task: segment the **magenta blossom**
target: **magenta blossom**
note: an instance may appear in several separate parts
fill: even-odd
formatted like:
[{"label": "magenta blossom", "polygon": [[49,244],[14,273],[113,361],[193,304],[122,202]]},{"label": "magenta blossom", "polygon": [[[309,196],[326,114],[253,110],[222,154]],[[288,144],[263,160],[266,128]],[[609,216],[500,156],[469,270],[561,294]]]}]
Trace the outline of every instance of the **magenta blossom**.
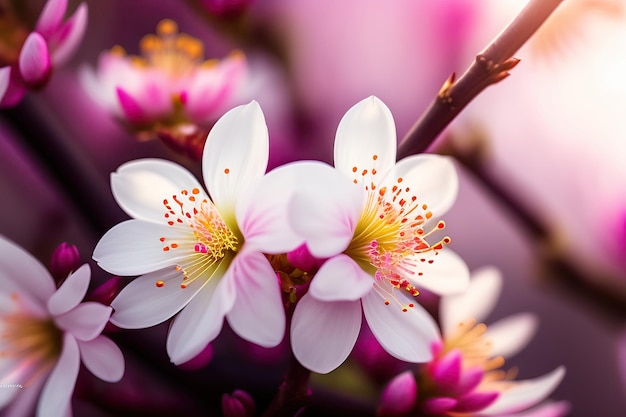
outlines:
[{"label": "magenta blossom", "polygon": [[[13,106],[19,102],[27,89],[37,89],[43,87],[48,81],[54,68],[66,62],[79,44],[85,32],[87,21],[87,7],[86,3],[81,3],[70,19],[64,20],[67,7],[67,0],[48,0],[42,11],[36,24],[34,30],[30,31],[16,23],[10,8],[5,13],[3,19],[9,20],[10,32],[7,36],[7,43],[11,45],[8,51],[0,55],[0,83],[0,106],[5,107]],[[19,42],[14,41],[19,38]]]},{"label": "magenta blossom", "polygon": [[67,416],[71,411],[71,398],[81,362],[96,376],[108,382],[118,382],[124,373],[124,359],[121,351],[112,341],[101,333],[108,321],[112,311],[111,307],[94,302],[82,302],[90,282],[90,268],[86,263],[67,278],[57,290],[52,277],[40,263],[21,248],[0,236],[0,386],[0,409],[7,408],[9,416],[30,416],[36,405],[38,417]]}]

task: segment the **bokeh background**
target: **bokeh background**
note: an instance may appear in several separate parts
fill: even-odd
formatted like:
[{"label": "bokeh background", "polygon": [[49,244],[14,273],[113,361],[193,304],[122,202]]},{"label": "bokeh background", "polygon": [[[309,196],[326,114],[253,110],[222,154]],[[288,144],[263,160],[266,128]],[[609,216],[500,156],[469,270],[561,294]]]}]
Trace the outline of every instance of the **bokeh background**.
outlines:
[{"label": "bokeh background", "polygon": [[[331,161],[335,128],[347,108],[373,93],[386,103],[395,117],[399,140],[405,135],[453,71],[460,75],[480,50],[523,8],[524,0],[440,0],[436,2],[353,0],[253,0],[238,16],[215,16],[196,0],[90,0],[87,33],[71,63],[56,70],[44,91],[30,92],[16,108],[0,110],[0,232],[47,264],[54,247],[64,241],[77,244],[84,262],[91,262],[95,286],[110,277],[90,260],[94,245],[107,229],[126,217],[110,195],[109,174],[126,161],[149,156],[175,160],[199,175],[199,163],[176,153],[158,140],[140,142],[83,90],[79,75],[86,66],[96,67],[99,54],[117,44],[134,54],[140,38],[153,30],[162,18],[172,18],[182,31],[203,41],[207,57],[222,58],[235,48],[244,52],[249,64],[249,79],[239,98],[243,104],[254,97],[264,110],[271,136],[271,166],[302,158]],[[526,310],[540,317],[538,334],[524,351],[506,362],[519,369],[518,378],[533,378],[564,364],[568,373],[551,398],[571,402],[571,416],[626,416],[626,116],[626,3],[622,0],[565,0],[548,22],[516,56],[523,59],[510,77],[479,95],[428,151],[455,155],[461,180],[459,199],[445,218],[454,248],[472,269],[493,264],[504,273],[503,295],[489,321]],[[226,329],[212,345],[212,360],[204,367],[182,370],[170,364],[164,351],[167,323],[147,330],[109,333],[125,351],[128,372],[119,384],[107,384],[81,372],[73,405],[76,416],[157,415],[220,415],[220,396],[239,387],[251,393],[262,410],[277,389],[286,368],[286,345],[267,350],[244,344]],[[313,377],[313,401],[307,415],[374,415],[384,371],[368,375],[354,358],[332,374]],[[36,14],[45,2],[26,0]],[[69,11],[80,2],[70,1]]]}]

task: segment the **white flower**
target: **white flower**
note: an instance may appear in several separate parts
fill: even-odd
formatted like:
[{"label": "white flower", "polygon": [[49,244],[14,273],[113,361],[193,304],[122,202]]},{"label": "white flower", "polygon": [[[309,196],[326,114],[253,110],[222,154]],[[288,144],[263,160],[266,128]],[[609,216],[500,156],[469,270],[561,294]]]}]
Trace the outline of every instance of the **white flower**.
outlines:
[{"label": "white flower", "polygon": [[101,334],[111,314],[111,308],[95,302],[80,303],[86,293],[90,280],[90,268],[86,263],[67,278],[60,288],[56,289],[52,276],[37,260],[13,243],[0,236],[0,385],[22,386],[22,389],[0,389],[0,410],[6,407],[10,416],[30,415],[38,397],[37,416],[64,416],[71,412],[71,398],[81,362],[96,376],[108,382],[115,382],[122,378],[124,370],[124,361],[121,351],[110,339]]},{"label": "white flower", "polygon": [[115,311],[110,321],[123,328],[144,328],[163,322],[180,311],[171,326],[167,342],[167,351],[172,361],[178,365],[191,359],[219,334],[225,316],[234,331],[244,339],[266,347],[276,346],[284,336],[285,318],[279,285],[273,269],[264,254],[283,253],[296,248],[302,242],[286,227],[284,205],[277,204],[283,187],[273,175],[264,176],[268,161],[269,141],[263,113],[255,101],[227,112],[210,131],[203,155],[203,175],[211,200],[191,173],[176,164],[161,160],[139,160],[122,165],[112,176],[112,190],[117,202],[133,219],[119,224],[106,233],[96,247],[93,257],[105,270],[118,275],[143,275],[126,286],[112,304]]},{"label": "white flower", "polygon": [[389,109],[377,98],[371,97],[357,104],[346,113],[338,127],[335,144],[335,170],[321,164],[309,164],[310,184],[304,184],[294,199],[289,213],[293,228],[304,237],[311,254],[319,258],[328,258],[313,279],[308,293],[299,302],[294,313],[291,329],[291,338],[294,354],[303,365],[317,372],[326,373],[338,367],[350,353],[359,333],[362,311],[375,337],[390,354],[404,361],[421,362],[431,359],[430,343],[439,337],[436,323],[425,310],[407,296],[417,296],[419,288],[425,288],[439,294],[446,294],[464,290],[469,278],[469,272],[464,262],[450,250],[442,250],[450,238],[445,237],[433,244],[427,242],[428,236],[444,228],[444,222],[434,223],[434,217],[442,214],[452,205],[457,193],[458,181],[454,167],[449,158],[433,155],[419,155],[404,159],[396,164],[396,139],[395,126]]}]

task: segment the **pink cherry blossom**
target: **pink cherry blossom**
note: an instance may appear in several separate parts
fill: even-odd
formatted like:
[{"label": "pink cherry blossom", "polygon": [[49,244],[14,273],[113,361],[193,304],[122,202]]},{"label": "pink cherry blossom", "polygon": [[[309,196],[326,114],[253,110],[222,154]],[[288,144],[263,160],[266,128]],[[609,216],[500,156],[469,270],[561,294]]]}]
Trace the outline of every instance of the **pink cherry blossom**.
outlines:
[{"label": "pink cherry blossom", "polygon": [[118,382],[124,373],[124,360],[120,349],[108,338],[100,334],[111,316],[111,307],[94,302],[81,302],[85,295],[90,281],[90,268],[86,263],[67,278],[57,290],[51,275],[36,259],[15,244],[0,236],[0,384],[16,388],[0,390],[0,409],[7,409],[8,415],[17,416],[31,415],[36,405],[36,416],[62,416],[71,413],[71,398],[81,362],[96,376],[108,382]]},{"label": "pink cherry blossom", "polygon": [[225,317],[236,333],[244,339],[265,347],[278,346],[284,335],[286,318],[275,273],[264,253],[272,254],[285,253],[298,247],[303,241],[287,227],[285,205],[277,204],[279,193],[288,189],[281,178],[270,173],[264,176],[268,161],[269,138],[263,114],[256,101],[233,109],[220,118],[209,134],[203,154],[203,176],[210,198],[192,174],[177,164],[163,160],[145,159],[123,164],[111,178],[113,194],[119,204],[133,219],[119,224],[107,232],[96,246],[93,257],[103,269],[118,275],[142,275],[125,287],[112,303],[115,312],[110,321],[121,328],[144,328],[158,324],[176,315],[168,334],[167,351],[173,363],[181,365],[197,355],[219,334]]}]

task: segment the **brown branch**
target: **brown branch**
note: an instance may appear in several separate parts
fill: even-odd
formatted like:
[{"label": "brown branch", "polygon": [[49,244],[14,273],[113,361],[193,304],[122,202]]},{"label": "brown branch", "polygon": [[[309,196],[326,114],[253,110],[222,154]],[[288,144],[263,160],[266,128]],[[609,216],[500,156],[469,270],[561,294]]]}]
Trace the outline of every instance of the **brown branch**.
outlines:
[{"label": "brown branch", "polygon": [[520,61],[512,56],[536,31],[563,0],[531,0],[520,13],[498,37],[480,53],[476,56],[475,60],[463,75],[456,82],[454,74],[445,82],[438,94],[427,110],[414,125],[399,145],[398,158],[422,152],[428,148],[451,121],[481,92],[487,87],[500,81],[508,76],[510,70],[516,66]]}]

